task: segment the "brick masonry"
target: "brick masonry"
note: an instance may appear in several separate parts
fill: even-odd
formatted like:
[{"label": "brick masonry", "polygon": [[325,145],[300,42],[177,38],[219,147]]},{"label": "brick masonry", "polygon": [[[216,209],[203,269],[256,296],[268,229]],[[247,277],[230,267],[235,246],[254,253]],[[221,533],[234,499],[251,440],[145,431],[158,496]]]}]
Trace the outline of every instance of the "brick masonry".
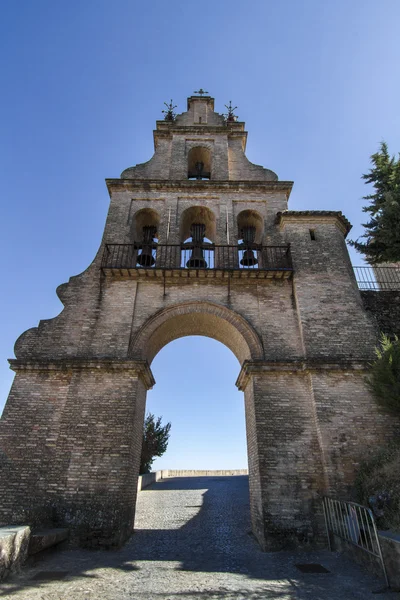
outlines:
[{"label": "brick masonry", "polygon": [[372,316],[377,328],[387,335],[395,335],[400,336],[400,293],[397,291],[362,291],[361,294],[366,311]]},{"label": "brick masonry", "polygon": [[[358,290],[344,240],[350,225],[340,213],[332,211],[287,211],[292,182],[279,182],[274,172],[249,162],[244,153],[247,135],[242,122],[226,123],[214,110],[213,98],[191,97],[186,111],[173,122],[157,122],[154,157],[148,162],[125,170],[120,179],[107,179],[111,202],[101,246],[89,269],[56,289],[65,309],[59,315],[22,334],[15,344],[16,359],[10,362],[16,376],[0,424],[1,463],[0,514],[1,522],[70,527],[73,542],[92,547],[120,546],[129,536],[133,527],[146,392],[154,383],[149,364],[160,349],[174,339],[189,335],[206,335],[222,342],[238,357],[238,387],[244,391],[249,465],[251,517],[254,533],[264,549],[286,548],[291,545],[319,543],[323,532],[320,510],[322,493],[345,494],[352,484],[357,465],[364,453],[391,434],[394,422],[378,412],[364,382],[365,371],[373,355],[378,333],[374,310],[366,310]],[[105,244],[133,244],[144,225],[156,225],[159,244],[182,244],[191,222],[203,222],[210,240],[217,244],[238,244],[239,224],[256,223],[258,244],[291,246],[294,269],[293,279],[215,278],[162,276],[154,270],[146,276],[133,272],[103,272],[101,266]],[[211,180],[188,180],[188,154],[197,147],[210,161]],[[385,321],[390,329],[390,314]]]}]

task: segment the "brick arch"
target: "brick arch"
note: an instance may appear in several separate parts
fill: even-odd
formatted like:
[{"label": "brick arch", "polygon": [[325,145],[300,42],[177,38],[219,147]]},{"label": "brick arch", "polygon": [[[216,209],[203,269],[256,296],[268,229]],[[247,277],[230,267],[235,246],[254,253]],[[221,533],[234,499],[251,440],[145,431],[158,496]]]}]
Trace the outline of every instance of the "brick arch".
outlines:
[{"label": "brick arch", "polygon": [[193,148],[203,148],[207,149],[211,154],[214,150],[214,143],[211,143],[207,141],[201,139],[199,140],[187,140],[186,143],[186,152],[187,156]]},{"label": "brick arch", "polygon": [[205,237],[214,242],[216,238],[216,217],[214,212],[209,207],[200,205],[192,205],[183,211],[180,218],[180,236],[181,242],[186,241],[191,235],[191,225],[195,223],[200,223],[205,225]]},{"label": "brick arch", "polygon": [[262,243],[262,240],[264,232],[264,221],[263,217],[257,210],[251,209],[241,210],[237,216],[237,230],[238,240],[242,239],[241,231],[243,227],[247,225],[255,227],[255,242],[259,244]]},{"label": "brick arch", "polygon": [[221,305],[203,301],[179,304],[160,310],[143,325],[132,340],[129,352],[130,357],[135,358],[146,359],[150,364],[158,352],[169,342],[179,338],[191,335],[200,335],[213,338],[227,346],[235,354],[241,365],[246,360],[255,360],[264,358],[263,348],[260,338],[249,323],[238,313]]},{"label": "brick arch", "polygon": [[[135,212],[132,218],[131,233],[132,231],[132,241],[138,242],[142,240],[144,226],[154,226],[157,232],[159,231],[160,221],[160,215],[158,211],[153,208],[142,208]],[[158,238],[158,232],[157,235]]]}]

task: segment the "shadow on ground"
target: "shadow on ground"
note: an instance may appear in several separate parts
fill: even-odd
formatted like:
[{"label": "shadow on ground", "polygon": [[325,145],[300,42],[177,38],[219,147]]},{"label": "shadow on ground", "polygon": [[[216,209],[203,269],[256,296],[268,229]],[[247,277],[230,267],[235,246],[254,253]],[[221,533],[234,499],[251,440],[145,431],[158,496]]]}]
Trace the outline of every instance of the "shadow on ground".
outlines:
[{"label": "shadow on ground", "polygon": [[[154,599],[167,600],[171,598],[213,600],[293,600],[337,600],[364,599],[379,583],[337,555],[329,552],[287,552],[263,553],[251,534],[247,476],[207,477],[173,478],[159,482],[142,491],[139,496],[135,533],[125,547],[117,551],[61,551],[44,558],[4,584],[0,590],[0,597],[29,598],[22,593],[31,590],[34,600],[72,600],[71,593],[65,587],[76,581],[80,584],[78,596],[76,591],[73,600],[150,600]],[[306,574],[298,572],[295,563],[321,563],[331,572],[324,574]],[[58,582],[32,579],[40,571],[68,572],[66,578]]]}]

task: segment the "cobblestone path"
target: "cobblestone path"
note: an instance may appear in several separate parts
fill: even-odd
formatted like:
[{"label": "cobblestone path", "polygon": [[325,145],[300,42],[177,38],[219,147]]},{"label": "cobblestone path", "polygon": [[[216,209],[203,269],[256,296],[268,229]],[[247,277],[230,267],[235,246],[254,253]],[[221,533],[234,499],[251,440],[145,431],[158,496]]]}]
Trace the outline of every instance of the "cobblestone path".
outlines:
[{"label": "cobblestone path", "polygon": [[[383,582],[377,580],[336,554],[326,551],[307,553],[262,553],[250,533],[248,483],[247,476],[235,477],[214,477],[174,478],[157,483],[139,494],[135,534],[124,548],[118,551],[58,551],[25,568],[21,574],[6,581],[0,588],[0,598],[19,600],[248,600],[365,600],[371,597],[389,597],[386,593],[376,596],[372,596],[372,591],[383,587]],[[295,563],[320,563],[331,572],[323,574],[303,574],[296,568]],[[43,571],[50,572],[63,572],[64,579],[49,581],[34,580],[34,576]],[[390,598],[394,600],[400,595],[391,593]]]}]

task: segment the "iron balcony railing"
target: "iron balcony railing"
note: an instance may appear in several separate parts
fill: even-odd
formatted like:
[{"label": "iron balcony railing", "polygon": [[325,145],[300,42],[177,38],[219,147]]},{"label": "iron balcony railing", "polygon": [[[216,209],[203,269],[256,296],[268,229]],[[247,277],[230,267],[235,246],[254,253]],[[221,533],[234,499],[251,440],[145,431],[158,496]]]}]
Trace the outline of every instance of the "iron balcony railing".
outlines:
[{"label": "iron balcony railing", "polygon": [[360,290],[391,291],[400,291],[400,267],[392,266],[394,267],[368,267],[362,266],[360,267],[354,267],[354,270],[358,286]]},{"label": "iron balcony railing", "polygon": [[179,245],[166,245],[154,243],[150,244],[105,244],[101,267],[103,271],[108,269],[119,270],[140,270],[145,269],[160,270],[222,270],[286,272],[290,274],[293,270],[289,245],[283,246],[263,246],[254,244],[250,246],[238,245],[216,245],[209,243],[197,245],[190,243]]}]

